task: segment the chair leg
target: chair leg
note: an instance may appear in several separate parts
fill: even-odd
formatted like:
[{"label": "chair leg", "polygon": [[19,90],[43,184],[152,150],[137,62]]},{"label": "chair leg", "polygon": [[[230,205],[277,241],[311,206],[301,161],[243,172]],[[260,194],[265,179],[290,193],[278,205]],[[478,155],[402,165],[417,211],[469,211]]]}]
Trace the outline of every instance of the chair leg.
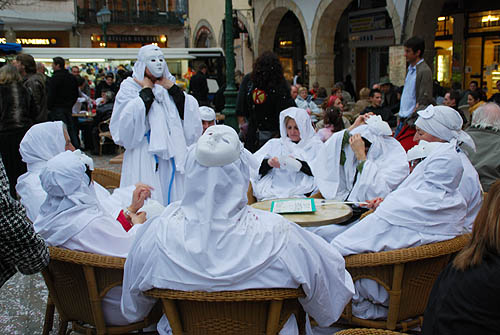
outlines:
[{"label": "chair leg", "polygon": [[54,316],[55,306],[50,296],[50,294],[47,299],[46,311],[45,312],[45,317],[42,334],[44,335],[48,335],[51,330],[52,330],[53,326]]},{"label": "chair leg", "polygon": [[60,319],[60,322],[58,335],[66,335],[67,328],[68,326],[68,321],[63,319]]}]

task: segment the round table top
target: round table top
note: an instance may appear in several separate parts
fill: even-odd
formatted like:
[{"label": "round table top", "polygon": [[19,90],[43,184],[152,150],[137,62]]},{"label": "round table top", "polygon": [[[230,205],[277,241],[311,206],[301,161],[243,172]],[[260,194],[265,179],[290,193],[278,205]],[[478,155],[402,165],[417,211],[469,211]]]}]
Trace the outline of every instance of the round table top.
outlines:
[{"label": "round table top", "polygon": [[[329,203],[329,201],[324,199],[314,199],[315,201],[316,211],[309,213],[285,214],[279,214],[287,219],[298,224],[299,225],[305,227],[311,227],[342,223],[348,220],[352,215],[352,210],[350,206],[340,203]],[[267,200],[251,204],[252,207],[263,210],[270,211],[272,201],[279,200],[287,200],[285,199],[275,199],[271,200]]]}]

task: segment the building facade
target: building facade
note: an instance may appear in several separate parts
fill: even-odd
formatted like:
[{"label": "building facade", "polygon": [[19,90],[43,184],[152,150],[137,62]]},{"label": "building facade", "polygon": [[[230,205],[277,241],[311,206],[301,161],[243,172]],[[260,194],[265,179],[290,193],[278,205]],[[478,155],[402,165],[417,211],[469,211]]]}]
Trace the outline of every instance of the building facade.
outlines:
[{"label": "building facade", "polygon": [[[143,1],[121,0],[76,0],[77,23],[76,27],[79,37],[79,47],[95,47],[136,48],[146,44],[154,43],[161,47],[184,47],[184,21],[187,15],[187,0],[147,0]],[[105,7],[111,11],[111,22],[107,24],[106,35],[107,43],[104,42],[104,35],[103,26],[97,23],[98,12]]]},{"label": "building facade", "polygon": [[73,0],[40,0],[36,1],[28,0],[20,0],[18,1],[13,1],[13,4],[0,11],[0,18],[3,22],[3,32],[0,37],[0,43],[11,42],[16,42],[20,44],[24,47],[69,47],[77,45],[77,39],[73,29],[75,25],[75,5]]},{"label": "building facade", "polygon": [[[189,0],[189,20],[187,26],[188,43],[190,47],[225,47],[225,41],[223,21],[225,18],[225,0]],[[245,0],[233,0],[233,17],[235,64],[235,70],[239,70],[245,74],[251,71],[255,53],[254,40],[254,33],[255,19],[251,1]]]}]

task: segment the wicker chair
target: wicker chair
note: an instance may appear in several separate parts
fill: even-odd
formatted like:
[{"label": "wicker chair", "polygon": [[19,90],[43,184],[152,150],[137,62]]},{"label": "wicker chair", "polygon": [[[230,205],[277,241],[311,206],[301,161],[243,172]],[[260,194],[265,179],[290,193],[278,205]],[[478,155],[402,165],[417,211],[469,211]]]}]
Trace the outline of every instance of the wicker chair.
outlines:
[{"label": "wicker chair", "polygon": [[388,330],[369,328],[355,328],[351,329],[348,329],[344,330],[334,333],[336,335],[406,335],[403,333],[401,333]]},{"label": "wicker chair", "polygon": [[387,320],[367,320],[358,318],[352,315],[352,302],[347,305],[344,311],[339,323],[367,327],[388,329],[390,330],[401,329],[405,331],[417,325],[422,325],[423,316],[430,292],[435,281],[442,270],[449,262],[452,255],[461,250],[470,238],[470,233],[445,241],[416,247],[383,252],[352,255],[345,258],[346,268],[350,273],[354,281],[364,278],[373,279],[387,290],[389,294],[389,304]]},{"label": "wicker chair", "polygon": [[144,294],[156,298],[161,299],[164,312],[168,319],[174,335],[231,334],[261,334],[274,335],[278,333],[291,314],[295,314],[302,335],[305,331],[305,314],[297,298],[305,296],[301,288],[297,289],[254,289],[238,291],[204,292],[197,291],[191,292],[162,289],[151,289]]},{"label": "wicker chair", "polygon": [[43,333],[47,335],[52,327],[54,309],[51,305],[52,300],[56,307],[60,316],[60,322],[59,335],[67,334],[68,321],[72,321],[72,326],[68,334],[73,331],[89,334],[125,334],[137,330],[141,330],[158,321],[161,315],[161,311],[158,304],[144,320],[132,324],[121,326],[109,326],[105,324],[101,303],[103,298],[111,288],[121,285],[123,276],[123,267],[126,259],[69,250],[55,247],[49,247],[51,260],[47,268],[42,271],[50,295],[48,303]]},{"label": "wicker chair", "polygon": [[112,136],[109,130],[110,119],[107,119],[107,120],[100,122],[97,127],[98,128],[99,146],[99,156],[103,155],[102,154],[102,149],[103,145],[105,145],[107,139],[113,140]]},{"label": "wicker chair", "polygon": [[93,170],[92,175],[94,181],[98,183],[102,186],[107,189],[114,189],[119,187],[120,186],[120,182],[121,174],[119,173],[103,169],[97,168]]}]

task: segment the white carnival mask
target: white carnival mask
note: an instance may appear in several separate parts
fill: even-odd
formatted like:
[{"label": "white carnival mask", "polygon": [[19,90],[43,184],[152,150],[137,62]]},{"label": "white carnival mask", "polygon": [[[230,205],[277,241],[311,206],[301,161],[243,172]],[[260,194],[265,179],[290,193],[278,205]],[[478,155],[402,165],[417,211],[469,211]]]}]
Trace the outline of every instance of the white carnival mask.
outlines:
[{"label": "white carnival mask", "polygon": [[155,78],[159,78],[163,76],[166,65],[165,59],[163,54],[159,48],[157,50],[156,48],[151,50],[147,50],[144,55],[144,61],[147,68]]},{"label": "white carnival mask", "polygon": [[199,139],[196,145],[195,152],[196,161],[201,165],[208,167],[225,166],[235,161],[240,157],[241,145],[238,135],[233,128],[223,125],[215,125],[209,127]]}]

